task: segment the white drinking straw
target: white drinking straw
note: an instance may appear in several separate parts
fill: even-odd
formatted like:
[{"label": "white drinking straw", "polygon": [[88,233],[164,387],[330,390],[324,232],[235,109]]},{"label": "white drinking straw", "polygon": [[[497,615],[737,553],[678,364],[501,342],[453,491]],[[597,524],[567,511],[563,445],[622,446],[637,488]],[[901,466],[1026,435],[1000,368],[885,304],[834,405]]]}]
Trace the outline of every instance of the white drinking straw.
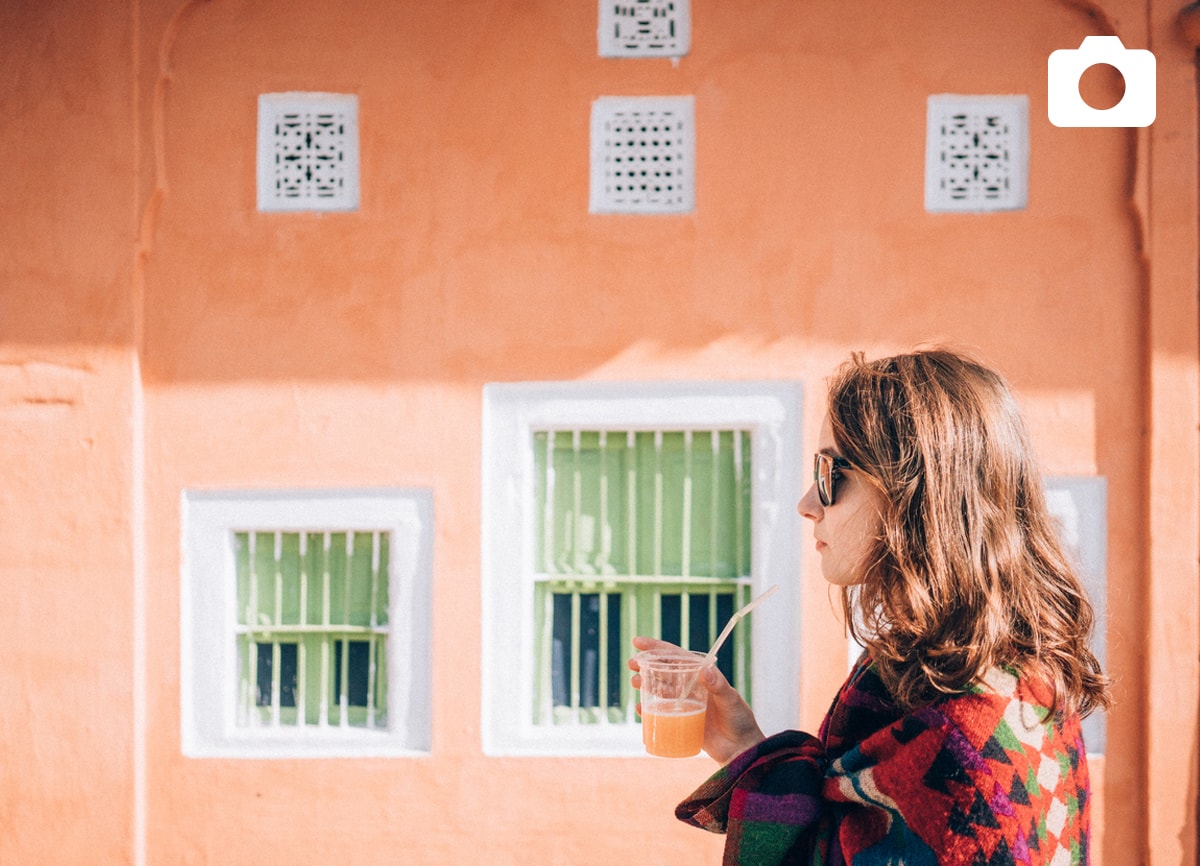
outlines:
[{"label": "white drinking straw", "polygon": [[778,590],[778,585],[773,585],[735,613],[729,620],[720,634],[704,658],[702,666],[690,680],[686,688],[682,690],[681,694],[690,694],[698,678],[705,669],[713,664],[720,648],[728,637],[737,623],[741,619]]},{"label": "white drinking straw", "polygon": [[731,617],[705,657],[703,667],[706,668],[713,664],[720,648],[728,637],[739,620],[748,614],[757,606],[768,598],[778,590],[778,585],[773,585],[739,610]]}]

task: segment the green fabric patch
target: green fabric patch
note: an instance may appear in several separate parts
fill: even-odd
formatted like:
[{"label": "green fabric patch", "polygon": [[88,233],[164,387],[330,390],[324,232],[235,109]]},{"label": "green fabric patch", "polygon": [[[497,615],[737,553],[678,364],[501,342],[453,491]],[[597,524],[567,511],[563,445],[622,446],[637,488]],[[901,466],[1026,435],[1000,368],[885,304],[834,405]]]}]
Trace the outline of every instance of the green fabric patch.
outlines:
[{"label": "green fabric patch", "polygon": [[779,862],[796,841],[800,832],[799,827],[786,827],[772,822],[747,822],[742,825],[738,862],[742,864],[775,863]]}]

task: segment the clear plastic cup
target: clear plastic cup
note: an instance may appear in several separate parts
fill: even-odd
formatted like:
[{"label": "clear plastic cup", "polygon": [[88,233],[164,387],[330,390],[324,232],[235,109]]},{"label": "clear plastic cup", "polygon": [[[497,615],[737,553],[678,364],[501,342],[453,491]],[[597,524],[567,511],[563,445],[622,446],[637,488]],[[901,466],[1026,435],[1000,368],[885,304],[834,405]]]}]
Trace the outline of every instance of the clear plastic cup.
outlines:
[{"label": "clear plastic cup", "polygon": [[675,649],[643,651],[636,656],[641,679],[641,706],[643,741],[648,754],[663,757],[689,757],[698,754],[702,748],[708,692],[700,676],[706,666],[705,653]]}]

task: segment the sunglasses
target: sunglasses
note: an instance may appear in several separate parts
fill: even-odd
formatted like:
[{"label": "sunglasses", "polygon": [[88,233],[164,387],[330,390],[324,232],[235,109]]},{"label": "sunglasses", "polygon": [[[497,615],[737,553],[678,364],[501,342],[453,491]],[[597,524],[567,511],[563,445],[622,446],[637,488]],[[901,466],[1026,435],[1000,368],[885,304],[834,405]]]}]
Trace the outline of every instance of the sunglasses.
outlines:
[{"label": "sunglasses", "polygon": [[852,464],[844,458],[824,453],[815,453],[814,458],[814,481],[816,485],[819,499],[823,507],[829,507],[835,503],[835,481],[840,475],[841,471],[852,468]]}]

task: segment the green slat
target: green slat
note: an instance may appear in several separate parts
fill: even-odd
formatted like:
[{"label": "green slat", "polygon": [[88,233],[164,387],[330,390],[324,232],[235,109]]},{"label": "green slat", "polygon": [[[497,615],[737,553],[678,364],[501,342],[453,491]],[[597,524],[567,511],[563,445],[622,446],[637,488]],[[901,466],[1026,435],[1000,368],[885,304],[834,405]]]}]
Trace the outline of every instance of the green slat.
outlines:
[{"label": "green slat", "polygon": [[684,432],[684,474],[682,487],[680,555],[681,561],[681,576],[686,577],[690,574],[691,562],[691,524],[693,473],[692,457],[693,435],[691,430]]}]

